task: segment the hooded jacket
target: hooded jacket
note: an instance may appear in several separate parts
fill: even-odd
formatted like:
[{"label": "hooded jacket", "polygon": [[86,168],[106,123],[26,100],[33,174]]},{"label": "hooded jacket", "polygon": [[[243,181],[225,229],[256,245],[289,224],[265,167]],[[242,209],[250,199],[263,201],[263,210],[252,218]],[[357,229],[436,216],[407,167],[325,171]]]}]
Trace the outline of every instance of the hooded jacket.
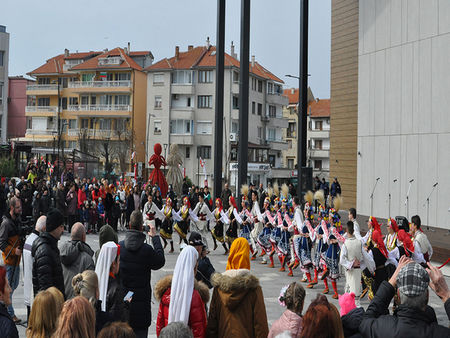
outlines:
[{"label": "hooded jacket", "polygon": [[118,237],[117,233],[110,225],[106,224],[100,228],[99,235],[99,248],[95,253],[95,262],[97,262],[98,256],[100,252],[101,247],[107,242],[112,241],[115,243],[118,243]]},{"label": "hooded jacket", "polygon": [[409,337],[413,338],[426,337],[450,337],[450,329],[438,324],[435,312],[429,305],[425,311],[403,305],[400,305],[396,310],[393,315],[389,315],[388,307],[395,293],[395,289],[390,283],[383,281],[369,306],[359,327],[360,334],[365,337]]},{"label": "hooded jacket", "polygon": [[239,337],[243,338],[258,337],[262,337],[266,338],[269,332],[266,312],[262,290],[258,278],[251,274],[249,270],[243,269],[237,270],[228,270],[222,274],[217,273],[212,276],[212,282],[214,289],[210,307],[207,329],[207,337]]},{"label": "hooded jacket", "polygon": [[269,333],[268,338],[273,338],[285,331],[290,331],[291,337],[295,338],[300,336],[302,329],[302,317],[294,312],[287,309],[281,316],[278,320],[273,323]]},{"label": "hooded jacket", "polygon": [[[194,337],[205,337],[206,331],[206,317],[205,304],[207,304],[209,300],[209,289],[204,283],[195,281],[190,310],[189,320],[188,325],[191,329]],[[154,293],[156,300],[160,302],[160,304],[157,318],[156,329],[157,336],[159,336],[161,330],[168,324],[171,289],[172,275],[161,278],[157,283],[156,282]]]},{"label": "hooded jacket", "polygon": [[151,289],[150,284],[151,274],[151,270],[157,270],[163,267],[165,263],[164,253],[159,236],[153,236],[152,241],[153,247],[145,243],[146,236],[141,231],[133,230],[128,230],[125,236],[125,240],[119,243],[121,248],[120,255],[120,279],[125,292],[131,291],[134,292],[130,306],[130,319],[129,324],[134,329],[144,329],[149,327],[151,323]]},{"label": "hooded jacket", "polygon": [[359,332],[359,326],[363,318],[365,312],[363,308],[359,307],[360,308],[357,307],[348,312],[347,314],[341,317],[344,333],[344,337],[348,338],[349,337],[355,338],[359,337],[363,337],[362,336]]},{"label": "hooded jacket", "polygon": [[75,275],[86,270],[94,270],[95,268],[93,258],[94,252],[87,243],[76,240],[72,240],[65,243],[61,246],[60,254],[63,272],[66,299],[70,299],[74,297],[74,293],[72,285],[72,280]]}]

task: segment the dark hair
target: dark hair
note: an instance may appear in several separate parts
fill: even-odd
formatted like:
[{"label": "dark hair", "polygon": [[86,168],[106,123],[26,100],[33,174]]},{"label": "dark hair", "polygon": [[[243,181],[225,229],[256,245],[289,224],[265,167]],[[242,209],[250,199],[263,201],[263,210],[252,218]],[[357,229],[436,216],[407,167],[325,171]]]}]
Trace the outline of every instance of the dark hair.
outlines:
[{"label": "dark hair", "polygon": [[280,300],[285,302],[287,309],[296,313],[300,316],[303,309],[304,302],[306,293],[305,290],[301,284],[294,282],[290,284],[285,293],[285,295],[280,297]]},{"label": "dark hair", "polygon": [[352,221],[348,221],[347,224],[347,230],[350,235],[353,235],[354,231],[354,223]]},{"label": "dark hair", "polygon": [[293,199],[294,203],[297,205],[299,205],[300,204],[299,199],[296,195]]},{"label": "dark hair", "polygon": [[356,209],[354,208],[349,208],[349,213],[354,217],[352,218],[356,219]]},{"label": "dark hair", "polygon": [[257,198],[258,198],[258,194],[256,190],[252,190],[251,193],[255,195],[256,197]]},{"label": "dark hair", "polygon": [[130,217],[130,227],[131,229],[140,231],[142,230],[143,222],[143,217],[141,212],[137,210],[136,210],[134,211],[133,211]]},{"label": "dark hair", "polygon": [[6,280],[6,268],[4,266],[0,266],[0,290],[3,294],[5,290]]},{"label": "dark hair", "polygon": [[421,226],[421,220],[419,216],[417,215],[413,216],[412,215],[411,222],[415,225],[416,225],[419,230]]},{"label": "dark hair", "polygon": [[111,323],[106,325],[99,333],[97,337],[100,338],[132,338],[136,337],[132,329],[127,322],[113,322]]}]

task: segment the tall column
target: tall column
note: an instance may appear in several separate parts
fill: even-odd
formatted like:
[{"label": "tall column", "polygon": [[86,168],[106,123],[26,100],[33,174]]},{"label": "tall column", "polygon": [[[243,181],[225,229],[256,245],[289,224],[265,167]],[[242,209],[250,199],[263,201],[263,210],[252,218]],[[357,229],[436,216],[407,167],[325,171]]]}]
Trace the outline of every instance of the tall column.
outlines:
[{"label": "tall column", "polygon": [[217,35],[216,58],[216,71],[215,106],[215,123],[214,146],[214,192],[215,198],[221,197],[222,185],[223,134],[224,126],[223,118],[224,120],[224,75],[225,31],[225,0],[217,0]]},{"label": "tall column", "polygon": [[302,167],[306,166],[307,131],[307,106],[308,100],[307,96],[308,76],[308,14],[309,0],[301,0],[300,7],[300,42],[299,71],[300,69],[299,78],[299,93],[298,116],[298,134],[297,139],[298,143],[297,150],[297,164],[298,178],[297,195],[301,200],[302,196],[302,188],[303,184],[302,175]]},{"label": "tall column", "polygon": [[240,53],[240,77],[239,100],[239,115],[238,166],[238,186],[236,189],[238,195],[241,186],[247,182],[248,150],[248,129],[249,89],[249,55],[250,33],[250,0],[241,0],[241,30]]}]

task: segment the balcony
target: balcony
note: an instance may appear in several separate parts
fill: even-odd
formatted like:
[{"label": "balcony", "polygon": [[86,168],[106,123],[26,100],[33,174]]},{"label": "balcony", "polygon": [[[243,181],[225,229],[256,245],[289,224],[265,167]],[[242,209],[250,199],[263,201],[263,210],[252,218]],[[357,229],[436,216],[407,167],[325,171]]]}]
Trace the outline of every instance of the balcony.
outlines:
[{"label": "balcony", "polygon": [[279,93],[274,92],[272,93],[267,93],[267,97],[266,95],[268,105],[269,104],[272,104],[284,106],[288,105],[289,101],[289,99],[285,96]]},{"label": "balcony", "polygon": [[69,129],[68,132],[68,136],[75,137],[86,137],[92,139],[104,139],[109,138],[113,139],[118,137],[117,131],[115,130],[111,130],[89,129]]},{"label": "balcony", "polygon": [[27,85],[26,90],[26,94],[29,95],[57,95],[58,93],[58,85],[56,84],[35,84],[33,85]]},{"label": "balcony", "polygon": [[125,117],[129,117],[132,110],[132,105],[69,105],[67,110],[70,112],[76,112],[76,116],[90,116],[113,117],[118,117],[122,116]]},{"label": "balcony", "polygon": [[288,143],[280,139],[267,139],[266,143],[269,145],[271,150],[281,151],[289,149],[288,148]]},{"label": "balcony", "polygon": [[288,128],[289,120],[282,117],[281,113],[280,115],[272,116],[266,115],[261,117],[262,121],[264,121],[268,122],[268,126],[270,127],[283,128]]},{"label": "balcony", "polygon": [[171,94],[188,94],[190,95],[195,93],[195,86],[191,83],[182,84],[176,83],[172,83],[171,86]]},{"label": "balcony", "polygon": [[57,134],[57,130],[55,129],[47,129],[43,130],[33,129],[26,129],[26,135],[43,135],[47,136],[51,135],[55,135]]},{"label": "balcony", "polygon": [[309,156],[312,158],[329,158],[329,148],[327,147],[328,148],[323,147],[322,149],[315,148],[309,149]]},{"label": "balcony", "polygon": [[194,136],[190,134],[170,134],[170,137],[171,143],[181,144],[188,145],[193,145],[194,143]]},{"label": "balcony", "polygon": [[313,129],[309,129],[308,132],[310,138],[317,139],[329,139],[329,135],[330,131],[328,130]]},{"label": "balcony", "polygon": [[55,116],[58,110],[58,106],[26,106],[25,109],[25,116],[36,117],[40,117]]},{"label": "balcony", "polygon": [[129,92],[131,89],[131,81],[127,80],[123,80],[121,81],[81,81],[71,82],[68,84],[68,88],[73,89],[74,92]]}]

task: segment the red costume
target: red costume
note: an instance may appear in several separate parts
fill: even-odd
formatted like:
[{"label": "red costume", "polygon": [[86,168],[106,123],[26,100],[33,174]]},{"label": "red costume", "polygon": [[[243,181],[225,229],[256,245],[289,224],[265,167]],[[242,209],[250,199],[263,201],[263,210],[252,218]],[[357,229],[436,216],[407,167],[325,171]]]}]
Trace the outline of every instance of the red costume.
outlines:
[{"label": "red costume", "polygon": [[168,190],[168,186],[164,175],[160,168],[162,165],[165,166],[167,165],[165,160],[163,156],[161,156],[162,149],[161,144],[157,143],[154,146],[154,150],[155,154],[152,155],[149,161],[149,166],[153,165],[154,168],[149,177],[149,182],[153,185],[158,184],[159,188],[160,188],[162,197],[166,196]]}]

